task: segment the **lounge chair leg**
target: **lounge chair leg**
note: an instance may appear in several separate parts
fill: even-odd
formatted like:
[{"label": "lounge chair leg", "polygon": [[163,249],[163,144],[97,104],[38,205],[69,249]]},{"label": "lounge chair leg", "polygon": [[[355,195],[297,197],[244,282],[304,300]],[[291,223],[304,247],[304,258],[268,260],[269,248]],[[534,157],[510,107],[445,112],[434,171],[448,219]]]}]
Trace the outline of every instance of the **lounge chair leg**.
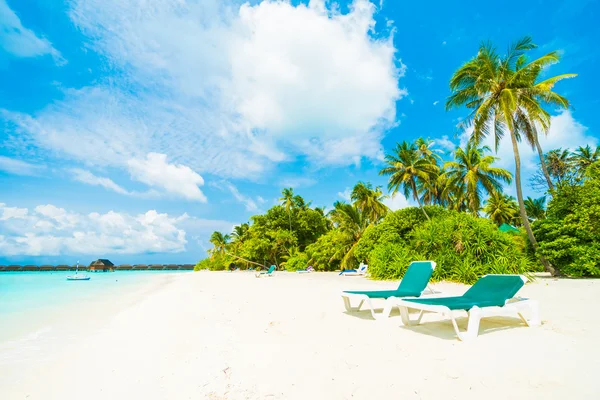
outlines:
[{"label": "lounge chair leg", "polygon": [[424,313],[424,311],[420,311],[418,318],[416,320],[412,320],[410,319],[409,308],[404,306],[400,306],[398,307],[400,312],[402,321],[405,326],[410,326],[419,325]]},{"label": "lounge chair leg", "polygon": [[[526,324],[530,327],[538,326],[541,325],[541,321],[538,302],[533,300],[526,300],[517,304],[518,306],[518,314],[525,324]],[[530,319],[525,318],[522,311],[526,309],[529,314]]]},{"label": "lounge chair leg", "polygon": [[383,309],[382,313],[376,315],[373,311],[372,313],[374,318],[380,320],[387,319],[389,316],[394,305],[394,302],[392,298],[388,298],[385,303],[384,309]]},{"label": "lounge chair leg", "polygon": [[376,316],[372,302],[370,298],[368,298],[367,301],[368,304],[373,318],[376,319],[378,319],[378,317]]},{"label": "lounge chair leg", "polygon": [[481,317],[480,308],[475,306],[469,312],[467,331],[465,332],[460,332],[453,311],[450,316],[454,329],[458,337],[462,341],[466,341],[471,340],[477,337],[478,335]]},{"label": "lounge chair leg", "polygon": [[[354,312],[359,311],[361,307],[364,302],[364,299],[360,301],[358,307],[352,307],[350,301],[349,297],[345,296],[343,296],[344,305],[347,312]],[[372,311],[372,306],[371,309]]]}]

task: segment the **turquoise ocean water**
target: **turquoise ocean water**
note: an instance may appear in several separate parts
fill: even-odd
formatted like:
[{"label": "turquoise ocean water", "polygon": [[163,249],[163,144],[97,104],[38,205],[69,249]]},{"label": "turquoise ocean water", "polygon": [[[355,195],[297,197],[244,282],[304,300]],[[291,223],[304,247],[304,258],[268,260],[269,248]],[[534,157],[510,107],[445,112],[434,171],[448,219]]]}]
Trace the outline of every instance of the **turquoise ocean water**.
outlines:
[{"label": "turquoise ocean water", "polygon": [[126,289],[133,290],[135,286],[145,283],[156,275],[190,273],[186,271],[177,272],[169,271],[120,271],[109,273],[82,273],[91,277],[90,281],[67,281],[66,277],[75,273],[72,271],[62,271],[58,272],[0,272],[0,321],[6,316],[39,310],[41,308],[68,306],[90,301],[99,300],[100,296],[114,295]]},{"label": "turquoise ocean water", "polygon": [[50,356],[52,351],[58,351],[63,346],[73,342],[79,336],[99,329],[121,310],[144,298],[145,293],[153,290],[168,280],[166,275],[178,275],[192,273],[188,271],[120,271],[109,273],[85,273],[92,278],[88,281],[67,281],[66,276],[75,273],[71,271],[59,272],[0,272],[0,365],[21,360]]}]

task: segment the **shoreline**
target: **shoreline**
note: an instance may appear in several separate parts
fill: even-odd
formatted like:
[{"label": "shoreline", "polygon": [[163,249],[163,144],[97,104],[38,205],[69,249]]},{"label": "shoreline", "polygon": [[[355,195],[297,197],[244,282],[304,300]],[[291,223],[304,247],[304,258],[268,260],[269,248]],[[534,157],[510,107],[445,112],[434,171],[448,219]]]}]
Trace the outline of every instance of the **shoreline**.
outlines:
[{"label": "shoreline", "polygon": [[[43,361],[1,365],[0,374],[10,373],[13,378],[0,384],[0,397],[10,399],[108,399],[143,398],[148,400],[190,398],[227,399],[347,399],[398,398],[419,399],[540,398],[553,399],[598,397],[600,386],[592,377],[600,362],[596,336],[600,323],[593,315],[595,305],[600,299],[600,281],[539,278],[522,289],[520,295],[537,299],[541,306],[543,326],[527,328],[516,318],[490,318],[482,321],[480,335],[474,342],[464,343],[456,340],[450,322],[428,313],[420,327],[403,327],[396,309],[386,321],[372,321],[369,311],[346,314],[339,294],[344,289],[380,289],[394,286],[392,282],[338,276],[334,273],[305,274],[279,273],[268,279],[256,279],[252,274],[221,272],[200,272],[185,276],[157,277],[156,284],[144,292],[128,293],[131,302],[113,303],[96,325],[80,335],[63,352]],[[441,282],[432,286],[450,295],[463,293],[465,285]],[[88,314],[76,322],[79,326],[87,324],[93,316]],[[467,319],[459,318],[459,324],[463,329]]]}]

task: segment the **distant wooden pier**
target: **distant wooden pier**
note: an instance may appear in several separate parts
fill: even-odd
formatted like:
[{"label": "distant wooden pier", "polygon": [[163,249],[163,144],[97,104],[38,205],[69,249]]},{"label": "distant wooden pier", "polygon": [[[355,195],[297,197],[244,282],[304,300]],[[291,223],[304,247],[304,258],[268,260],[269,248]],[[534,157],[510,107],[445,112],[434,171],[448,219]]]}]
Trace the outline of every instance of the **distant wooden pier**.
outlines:
[{"label": "distant wooden pier", "polygon": [[[189,271],[194,270],[194,264],[155,264],[147,265],[143,264],[135,265],[124,264],[122,265],[113,265],[110,271],[157,271],[161,270],[170,271],[180,271],[185,270]],[[68,266],[70,265],[44,265],[40,266],[32,265],[27,265],[23,266],[19,265],[14,265],[4,266],[0,265],[0,272],[43,272],[66,271],[76,271],[76,265]],[[89,267],[80,265],[78,270],[82,271],[99,272],[100,269],[96,270]]]}]

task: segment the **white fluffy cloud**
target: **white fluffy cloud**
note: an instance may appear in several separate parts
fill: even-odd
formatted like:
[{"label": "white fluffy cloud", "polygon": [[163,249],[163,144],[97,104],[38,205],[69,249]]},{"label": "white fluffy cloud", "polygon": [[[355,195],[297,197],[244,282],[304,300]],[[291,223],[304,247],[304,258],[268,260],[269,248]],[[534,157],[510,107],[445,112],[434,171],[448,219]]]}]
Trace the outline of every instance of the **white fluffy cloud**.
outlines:
[{"label": "white fluffy cloud", "polygon": [[383,201],[383,202],[390,210],[394,211],[405,208],[415,206],[414,202],[407,199],[404,195],[400,193],[396,193]]},{"label": "white fluffy cloud", "polygon": [[[540,144],[544,152],[558,148],[567,149],[574,149],[580,146],[584,146],[588,144],[593,145],[597,145],[597,138],[587,134],[587,128],[575,120],[570,111],[563,111],[551,117],[551,126],[547,134],[548,135],[540,134],[539,138]],[[538,153],[530,146],[526,142],[522,141],[519,145],[519,152],[521,157],[522,167],[525,172],[533,172],[538,168],[539,158]],[[514,170],[514,159],[512,145],[508,135],[501,142],[496,155],[500,158],[496,164],[510,170]],[[488,145],[493,151],[494,147],[494,140],[492,136],[485,139],[483,144]],[[465,142],[467,135],[461,136],[461,143]]]},{"label": "white fluffy cloud", "polygon": [[439,147],[444,150],[450,152],[455,150],[457,146],[454,142],[449,139],[448,135],[443,135],[441,138],[435,139],[434,143]]},{"label": "white fluffy cloud", "polygon": [[347,202],[351,202],[351,197],[352,189],[350,188],[345,188],[345,190],[337,193],[338,197],[340,197],[343,201]]},{"label": "white fluffy cloud", "polygon": [[237,187],[230,182],[224,180],[217,182],[211,183],[211,186],[215,187],[221,190],[229,191],[236,200],[244,205],[247,211],[257,211],[258,209],[257,202],[263,203],[265,202],[263,198],[259,196],[257,197],[256,201],[250,197],[245,195],[241,193]]},{"label": "white fluffy cloud", "polygon": [[298,176],[296,177],[290,176],[292,177],[286,177],[280,180],[279,185],[283,187],[291,187],[295,189],[302,187],[308,187],[312,186],[317,183],[317,180],[312,178]]},{"label": "white fluffy cloud", "polygon": [[53,205],[41,205],[32,209],[13,207],[0,203],[0,253],[6,256],[24,255],[33,256],[48,256],[68,254],[82,254],[99,256],[107,254],[175,253],[185,251],[187,230],[193,234],[206,234],[214,230],[228,231],[233,224],[225,221],[198,219],[185,214],[175,217],[153,210],[137,215],[110,211],[104,214],[95,212],[87,214],[74,213]]},{"label": "white fluffy cloud", "polygon": [[131,194],[127,190],[120,186],[110,179],[105,177],[100,177],[95,175],[88,171],[76,168],[71,170],[74,179],[80,182],[96,186],[100,186],[120,194]]},{"label": "white fluffy cloud", "polygon": [[[395,51],[388,28],[375,32],[375,6],[367,0],[355,0],[346,15],[321,0],[312,0],[309,6],[266,0],[254,5],[212,0],[189,2],[178,0],[157,0],[150,2],[125,2],[118,0],[72,0],[69,14],[72,21],[90,41],[92,48],[103,55],[115,73],[92,87],[66,91],[64,99],[48,106],[34,116],[3,111],[4,118],[12,122],[15,135],[26,136],[42,149],[56,151],[62,156],[87,163],[136,170],[134,178],[167,190],[157,177],[140,173],[137,167],[149,153],[165,154],[174,165],[184,165],[200,174],[209,173],[226,178],[256,178],[277,163],[303,154],[318,165],[359,163],[362,157],[381,158],[381,138],[385,129],[395,123],[395,102],[406,93],[397,85],[404,68],[395,58]],[[201,192],[192,184],[179,194],[200,200]]]},{"label": "white fluffy cloud", "polygon": [[34,32],[28,29],[23,26],[19,17],[8,6],[5,0],[0,0],[0,48],[18,57],[33,57],[45,55],[51,55],[58,64],[64,64],[65,61],[60,54],[47,39],[38,37]]},{"label": "white fluffy cloud", "polygon": [[35,176],[40,174],[45,168],[45,166],[33,164],[20,160],[3,156],[0,156],[0,171],[2,171],[17,175],[30,176]]},{"label": "white fluffy cloud", "polygon": [[202,202],[208,201],[205,196],[198,186],[204,185],[204,179],[190,168],[184,165],[168,163],[166,154],[153,153],[149,153],[145,159],[133,159],[128,161],[129,171],[133,179],[141,182],[151,187],[156,187],[190,200],[194,200]]}]

